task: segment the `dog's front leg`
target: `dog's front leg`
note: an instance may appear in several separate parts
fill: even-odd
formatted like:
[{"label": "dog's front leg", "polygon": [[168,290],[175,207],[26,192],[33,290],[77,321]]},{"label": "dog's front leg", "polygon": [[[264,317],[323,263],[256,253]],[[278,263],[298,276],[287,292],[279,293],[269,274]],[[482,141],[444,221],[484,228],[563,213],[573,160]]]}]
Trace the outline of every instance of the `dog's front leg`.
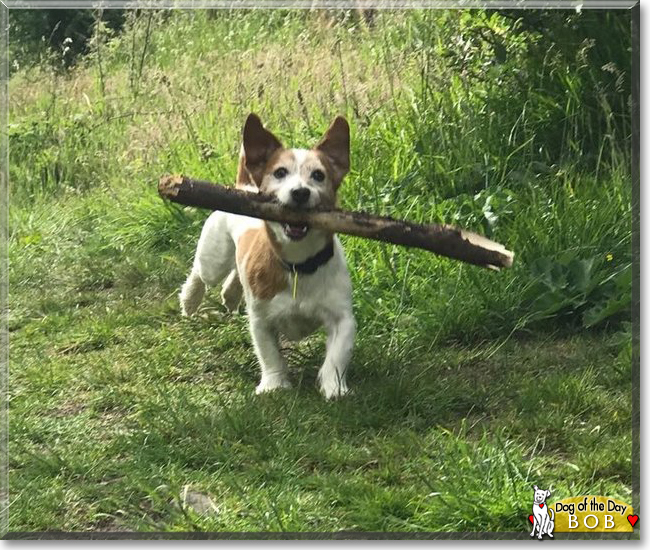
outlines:
[{"label": "dog's front leg", "polygon": [[327,326],[328,337],[327,342],[327,348],[325,360],[319,372],[318,378],[321,392],[327,399],[344,396],[349,390],[346,381],[347,368],[353,349],[356,327],[353,315],[349,313],[338,319]]},{"label": "dog's front leg", "polygon": [[259,394],[281,388],[290,388],[291,384],[288,378],[288,371],[286,363],[279,350],[278,335],[262,320],[251,316],[250,327],[255,351],[261,366],[261,380],[256,389],[256,393]]},{"label": "dog's front leg", "polygon": [[547,522],[548,518],[544,516],[543,516],[540,522],[540,526],[538,532],[538,539],[542,540],[542,535],[547,532]]},{"label": "dog's front leg", "polygon": [[531,533],[530,534],[531,537],[534,537],[535,535],[536,526],[537,528],[539,527],[537,518],[534,515],[533,517],[533,528]]}]

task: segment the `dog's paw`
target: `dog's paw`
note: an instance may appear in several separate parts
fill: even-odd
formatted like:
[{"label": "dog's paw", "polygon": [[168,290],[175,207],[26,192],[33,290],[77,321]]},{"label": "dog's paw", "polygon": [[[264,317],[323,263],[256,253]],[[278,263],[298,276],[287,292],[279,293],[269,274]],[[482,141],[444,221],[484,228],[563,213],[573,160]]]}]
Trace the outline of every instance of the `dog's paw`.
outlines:
[{"label": "dog's paw", "polygon": [[182,287],[179,297],[182,315],[186,317],[192,316],[197,310],[203,298],[206,288],[206,286],[197,274],[192,273]]},{"label": "dog's paw", "polygon": [[194,314],[196,310],[187,309],[182,303],[181,305],[181,316],[184,317],[190,317]]},{"label": "dog's paw", "polygon": [[331,381],[321,381],[319,388],[321,393],[326,399],[330,400],[340,398],[351,394],[352,392],[345,382],[340,383],[336,380]]},{"label": "dog's paw", "polygon": [[241,293],[235,293],[225,290],[221,292],[221,297],[223,305],[225,306],[229,313],[235,313],[238,311],[241,300]]},{"label": "dog's paw", "polygon": [[193,316],[196,310],[186,309],[182,304],[181,307],[181,316],[187,318]]},{"label": "dog's paw", "polygon": [[198,309],[200,305],[202,299],[202,295],[198,295],[196,294],[192,295],[187,293],[183,291],[179,294],[179,298],[181,313],[182,317],[190,317],[194,315]]},{"label": "dog's paw", "polygon": [[258,395],[280,389],[290,389],[292,386],[291,382],[284,376],[271,376],[269,377],[263,378],[259,384],[256,388],[255,393]]}]

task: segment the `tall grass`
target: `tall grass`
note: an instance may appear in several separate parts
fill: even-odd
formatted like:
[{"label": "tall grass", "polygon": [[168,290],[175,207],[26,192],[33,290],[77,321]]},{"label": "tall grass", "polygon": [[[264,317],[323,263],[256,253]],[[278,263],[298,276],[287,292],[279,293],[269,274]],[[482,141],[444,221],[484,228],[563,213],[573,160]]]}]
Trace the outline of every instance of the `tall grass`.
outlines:
[{"label": "tall grass", "polygon": [[[526,327],[531,321],[560,315],[578,319],[590,306],[604,308],[608,301],[596,304],[599,282],[611,280],[630,262],[630,193],[628,163],[628,122],[615,123],[611,95],[597,85],[604,70],[589,63],[594,44],[585,42],[571,61],[549,51],[541,66],[532,66],[542,39],[494,12],[414,11],[378,15],[371,30],[355,19],[278,10],[267,13],[236,12],[209,17],[201,11],[128,15],[123,33],[115,35],[96,24],[91,53],[64,75],[45,66],[15,74],[11,83],[11,173],[13,210],[77,193],[101,200],[101,209],[88,206],[108,247],[164,246],[187,257],[201,214],[164,205],[155,199],[154,182],[161,173],[177,171],[222,182],[233,181],[242,120],[249,111],[258,112],[286,143],[298,146],[313,145],[336,112],[349,116],[353,133],[352,170],[342,190],[342,205],[424,222],[450,222],[481,231],[515,249],[518,259],[511,273],[484,274],[452,262],[384,245],[344,239],[354,270],[357,304],[371,334],[381,333],[409,320],[428,333],[444,336],[479,332],[483,337]],[[561,273],[542,290],[536,281],[554,271],[584,269],[590,285],[582,287]],[[626,101],[623,81],[630,78],[625,67],[617,67],[620,103]],[[581,100],[590,85],[597,98],[583,110]],[[602,142],[594,149],[590,140],[602,134]],[[545,294],[536,304],[529,292]],[[551,258],[544,267],[533,263],[541,258]],[[589,126],[595,118],[604,128]],[[594,118],[593,103],[602,108]]]}]

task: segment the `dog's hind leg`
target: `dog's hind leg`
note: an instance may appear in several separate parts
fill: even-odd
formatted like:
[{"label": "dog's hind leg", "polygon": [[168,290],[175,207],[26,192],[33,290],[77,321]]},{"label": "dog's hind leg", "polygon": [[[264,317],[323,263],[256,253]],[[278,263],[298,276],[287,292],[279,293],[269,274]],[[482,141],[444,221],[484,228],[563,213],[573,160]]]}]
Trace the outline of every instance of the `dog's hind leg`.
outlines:
[{"label": "dog's hind leg", "polygon": [[235,246],[228,229],[228,214],[216,212],[209,217],[204,226],[199,240],[192,270],[179,295],[183,315],[192,315],[198,308],[204,295],[207,286],[217,286],[235,267]]},{"label": "dog's hind leg", "polygon": [[222,302],[230,313],[237,311],[243,293],[243,289],[236,269],[233,269],[223,283],[221,294]]},{"label": "dog's hind leg", "polygon": [[205,293],[206,287],[197,271],[193,270],[192,271],[183,285],[179,297],[183,316],[190,316],[195,313],[202,300]]}]

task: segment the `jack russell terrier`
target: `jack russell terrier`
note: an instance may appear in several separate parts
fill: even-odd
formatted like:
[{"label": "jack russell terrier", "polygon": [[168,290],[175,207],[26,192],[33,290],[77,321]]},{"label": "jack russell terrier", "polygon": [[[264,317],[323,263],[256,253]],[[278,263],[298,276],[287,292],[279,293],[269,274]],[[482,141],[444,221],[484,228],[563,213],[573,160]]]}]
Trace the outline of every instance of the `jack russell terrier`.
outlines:
[{"label": "jack russell terrier", "polygon": [[[221,297],[229,311],[237,310],[243,292],[255,351],[261,367],[261,379],[255,393],[290,387],[287,365],[279,349],[279,335],[294,340],[301,339],[323,326],[327,333],[326,357],[318,375],[319,390],[328,399],[345,395],[349,391],[346,382],[347,367],[352,353],[356,328],[352,310],[352,287],[342,247],[336,235],[304,225],[272,222],[216,211],[206,221],[199,239],[192,270],[180,292],[182,315],[190,316],[197,310],[207,286],[215,286],[223,281]],[[294,208],[335,207],[338,188],[349,169],[349,125],[343,117],[337,117],[318,144],[312,149],[288,149],[251,113],[245,121],[236,188],[273,195],[281,203]]]}]

